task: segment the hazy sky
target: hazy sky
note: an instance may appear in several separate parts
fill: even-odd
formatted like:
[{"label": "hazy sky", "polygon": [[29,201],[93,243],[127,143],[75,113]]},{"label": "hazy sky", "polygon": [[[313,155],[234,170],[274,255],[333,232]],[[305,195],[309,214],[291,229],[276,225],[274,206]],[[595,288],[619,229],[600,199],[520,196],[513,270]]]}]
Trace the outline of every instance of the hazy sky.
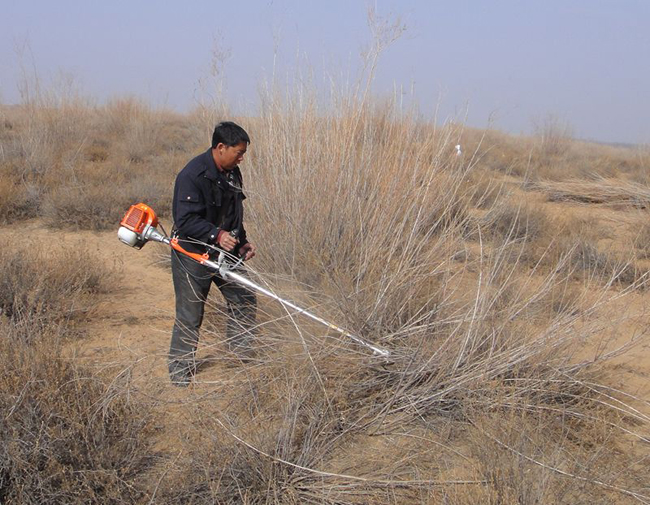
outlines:
[{"label": "hazy sky", "polygon": [[396,87],[414,91],[423,113],[432,116],[438,104],[440,120],[467,112],[467,124],[479,127],[491,126],[511,133],[529,133],[535,123],[552,114],[569,124],[577,137],[604,141],[650,143],[650,0],[378,0],[374,1],[222,0],[149,1],[139,0],[0,0],[0,99],[6,103],[17,103],[20,65],[34,66],[45,82],[62,72],[75,76],[84,93],[102,101],[113,96],[134,95],[184,111],[194,105],[199,79],[209,75],[215,39],[231,54],[224,67],[229,101],[254,107],[261,81],[271,74],[275,55],[277,75],[295,74],[296,60],[312,71],[317,82],[326,74],[355,76],[360,66],[360,53],[370,40],[366,11],[371,4],[381,16],[400,15],[407,31],[382,55],[374,88],[377,94],[389,94]]}]

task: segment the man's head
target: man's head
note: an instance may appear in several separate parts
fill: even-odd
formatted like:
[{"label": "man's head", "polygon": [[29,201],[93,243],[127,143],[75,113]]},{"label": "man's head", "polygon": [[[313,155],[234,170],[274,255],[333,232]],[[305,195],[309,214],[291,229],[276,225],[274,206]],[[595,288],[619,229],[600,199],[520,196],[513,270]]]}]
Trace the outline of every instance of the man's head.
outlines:
[{"label": "man's head", "polygon": [[242,161],[250,140],[249,136],[243,128],[232,122],[226,121],[217,124],[213,133],[212,140],[212,151],[215,162],[220,169],[225,170],[230,170],[234,168]]}]

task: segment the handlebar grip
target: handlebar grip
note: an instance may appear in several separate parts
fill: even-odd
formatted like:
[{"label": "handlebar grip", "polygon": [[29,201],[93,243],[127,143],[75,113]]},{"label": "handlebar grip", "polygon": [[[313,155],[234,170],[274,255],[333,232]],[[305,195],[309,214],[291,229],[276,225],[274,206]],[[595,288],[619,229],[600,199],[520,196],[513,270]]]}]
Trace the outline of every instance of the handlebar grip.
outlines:
[{"label": "handlebar grip", "polygon": [[[237,227],[229,232],[230,236],[234,238],[239,242],[239,230]],[[239,256],[239,254],[236,255]],[[233,253],[234,255],[234,250]]]}]

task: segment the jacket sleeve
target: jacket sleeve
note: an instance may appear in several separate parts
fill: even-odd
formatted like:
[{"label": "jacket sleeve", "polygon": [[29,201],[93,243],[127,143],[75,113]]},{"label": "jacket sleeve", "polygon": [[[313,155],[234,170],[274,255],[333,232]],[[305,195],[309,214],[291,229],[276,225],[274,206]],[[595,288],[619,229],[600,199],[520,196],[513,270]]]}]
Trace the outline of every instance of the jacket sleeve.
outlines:
[{"label": "jacket sleeve", "polygon": [[239,240],[240,240],[239,247],[243,246],[244,245],[249,242],[247,238],[246,230],[245,229],[243,224],[242,222],[241,231],[241,232]]},{"label": "jacket sleeve", "polygon": [[215,225],[206,219],[207,211],[207,202],[205,202],[201,191],[194,181],[185,171],[181,171],[177,177],[175,184],[174,193],[173,211],[174,223],[177,229],[182,236],[190,237],[208,243],[215,243],[218,236],[219,228]]},{"label": "jacket sleeve", "polygon": [[[241,227],[240,225],[241,230],[239,239],[240,241],[239,248],[249,242],[247,238],[247,235],[244,224],[244,206],[243,202],[246,198],[246,197],[242,190],[241,199]],[[243,189],[244,186],[243,181],[243,177],[241,173],[238,168],[238,174],[240,183],[240,187]]]},{"label": "jacket sleeve", "polygon": [[240,227],[239,242],[239,247],[243,246],[244,244],[248,243],[247,234],[245,229],[243,215],[244,217],[243,201],[246,197],[242,194],[242,199],[240,203],[241,207],[241,211],[242,219]]}]

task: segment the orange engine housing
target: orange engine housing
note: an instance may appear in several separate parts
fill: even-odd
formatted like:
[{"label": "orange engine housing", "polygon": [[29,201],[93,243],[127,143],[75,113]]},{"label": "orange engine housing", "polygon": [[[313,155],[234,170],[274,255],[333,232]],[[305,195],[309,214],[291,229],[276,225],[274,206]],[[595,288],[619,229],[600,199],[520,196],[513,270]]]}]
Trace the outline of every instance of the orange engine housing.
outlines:
[{"label": "orange engine housing", "polygon": [[143,203],[139,203],[131,206],[122,219],[120,225],[140,235],[145,229],[148,226],[156,227],[158,224],[158,219],[153,209]]}]

